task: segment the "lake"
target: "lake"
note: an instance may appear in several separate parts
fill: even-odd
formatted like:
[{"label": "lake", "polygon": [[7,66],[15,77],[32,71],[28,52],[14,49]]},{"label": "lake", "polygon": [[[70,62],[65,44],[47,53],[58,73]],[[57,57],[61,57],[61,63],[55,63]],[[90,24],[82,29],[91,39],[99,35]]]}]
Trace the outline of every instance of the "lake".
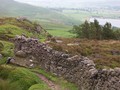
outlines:
[{"label": "lake", "polygon": [[111,26],[118,27],[120,28],[120,19],[108,19],[96,18],[90,18],[89,22],[90,20],[90,22],[94,22],[94,19],[97,19],[99,21],[100,25],[103,25],[107,22],[111,23],[113,25]]}]

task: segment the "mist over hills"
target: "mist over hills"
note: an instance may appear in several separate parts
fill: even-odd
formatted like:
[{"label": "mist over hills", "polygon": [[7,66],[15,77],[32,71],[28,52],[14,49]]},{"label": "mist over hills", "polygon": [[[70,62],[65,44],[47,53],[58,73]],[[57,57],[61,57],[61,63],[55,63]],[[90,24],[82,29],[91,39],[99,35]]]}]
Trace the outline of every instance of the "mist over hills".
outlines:
[{"label": "mist over hills", "polygon": [[120,0],[63,0],[65,1],[57,0],[14,0],[17,1],[27,3],[38,6],[47,7],[53,7],[62,8],[60,7],[65,8],[74,8],[89,7],[100,7],[98,8],[103,7],[117,7],[115,6],[120,7]]}]

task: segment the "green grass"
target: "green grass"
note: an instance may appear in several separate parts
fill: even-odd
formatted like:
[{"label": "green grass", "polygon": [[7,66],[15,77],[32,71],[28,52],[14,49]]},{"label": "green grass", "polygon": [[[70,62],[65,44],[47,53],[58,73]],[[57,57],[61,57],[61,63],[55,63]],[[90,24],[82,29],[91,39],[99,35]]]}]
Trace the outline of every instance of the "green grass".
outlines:
[{"label": "green grass", "polygon": [[68,29],[63,29],[59,28],[61,29],[57,28],[52,30],[46,30],[52,35],[58,37],[63,37],[70,38],[76,36],[68,31],[71,31]]},{"label": "green grass", "polygon": [[1,40],[0,39],[0,43],[4,44],[3,45],[2,50],[0,52],[3,56],[1,60],[0,59],[0,64],[4,64],[6,61],[8,57],[10,57],[14,56],[14,52],[13,51],[14,47],[13,43]]},{"label": "green grass", "polygon": [[33,34],[25,30],[18,27],[14,25],[8,25],[10,24],[6,25],[1,25],[0,28],[0,33],[3,34],[7,35],[8,36],[15,37],[17,35],[22,35],[23,34],[27,36],[32,36]]},{"label": "green grass", "polygon": [[37,75],[33,73],[34,72],[32,71],[37,72],[43,75],[49,79],[49,80],[53,81],[56,85],[60,86],[61,90],[78,90],[78,87],[72,83],[70,83],[62,78],[63,77],[59,78],[61,77],[56,77],[56,76],[50,73],[46,72],[45,71],[41,69],[37,69],[31,70],[21,67],[17,67],[12,65],[0,65],[0,90],[50,90],[50,88],[42,81],[40,79]]},{"label": "green grass", "polygon": [[16,83],[12,83],[8,80],[6,80],[0,79],[0,90],[22,90],[20,86]]},{"label": "green grass", "polygon": [[74,84],[67,81],[61,77],[58,77],[54,75],[51,73],[45,71],[41,69],[34,69],[31,71],[37,72],[43,75],[50,80],[53,81],[53,82],[61,87],[61,90],[78,90],[78,87]]},{"label": "green grass", "polygon": [[2,42],[0,42],[0,52],[3,50],[4,46]]},{"label": "green grass", "polygon": [[35,22],[32,22],[28,20],[19,21],[15,18],[9,17],[11,18],[0,18],[1,23],[2,22],[0,26],[0,40],[8,40],[15,37],[17,35],[25,35],[27,37],[32,37],[37,38],[41,40],[42,38],[42,40],[46,38],[47,34],[46,33],[42,28],[40,32],[41,33],[37,33],[37,29],[36,29],[39,24]]},{"label": "green grass", "polygon": [[43,28],[47,30],[49,30],[57,28],[65,28],[63,29],[67,28],[71,28],[71,26],[61,23],[56,23],[52,22],[54,23],[47,22],[43,22],[39,21],[40,25],[42,25]]},{"label": "green grass", "polygon": [[[35,90],[35,88],[38,88],[40,90],[42,89],[43,90],[46,88],[46,90],[50,90],[48,86],[39,79],[39,77],[29,70],[21,67],[17,67],[9,65],[1,65],[0,68],[0,80],[1,80],[0,84],[0,88],[4,88],[1,90],[28,90],[30,87],[30,90]],[[8,89],[4,89],[8,87],[9,87]],[[16,88],[14,88],[11,87],[15,87]],[[9,88],[13,88],[12,89],[11,89]],[[4,79],[4,83],[3,81]],[[39,84],[39,88],[38,86]],[[17,88],[19,89],[16,89]]]},{"label": "green grass", "polygon": [[75,35],[69,32],[72,28],[73,27],[68,25],[55,23],[41,22],[43,23],[39,23],[43,26],[43,28],[47,30],[47,32],[54,36],[59,37],[65,37],[70,38],[75,36]]},{"label": "green grass", "polygon": [[29,89],[30,90],[52,90],[50,89],[44,84],[34,84],[36,85],[32,85]]}]

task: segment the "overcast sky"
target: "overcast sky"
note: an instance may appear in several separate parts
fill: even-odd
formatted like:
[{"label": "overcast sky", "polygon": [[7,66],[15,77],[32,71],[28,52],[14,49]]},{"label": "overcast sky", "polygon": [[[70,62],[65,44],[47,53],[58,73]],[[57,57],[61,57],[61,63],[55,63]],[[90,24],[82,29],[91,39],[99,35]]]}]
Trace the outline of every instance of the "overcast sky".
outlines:
[{"label": "overcast sky", "polygon": [[87,7],[92,6],[96,6],[105,4],[108,5],[113,5],[114,4],[119,6],[120,4],[120,0],[14,0],[17,1],[27,3],[34,5],[46,7],[72,7],[70,8],[77,7],[82,7],[89,6]]}]

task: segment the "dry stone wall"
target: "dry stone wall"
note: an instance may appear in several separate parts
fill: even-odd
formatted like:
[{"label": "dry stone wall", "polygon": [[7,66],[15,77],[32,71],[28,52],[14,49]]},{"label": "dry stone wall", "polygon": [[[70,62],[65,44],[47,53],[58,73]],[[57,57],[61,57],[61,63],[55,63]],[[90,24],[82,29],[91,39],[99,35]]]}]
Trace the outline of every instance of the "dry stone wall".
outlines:
[{"label": "dry stone wall", "polygon": [[58,76],[62,76],[63,77],[69,81],[74,83],[78,85],[79,86],[79,90],[120,90],[120,68],[118,68],[107,70],[105,69],[101,70],[97,70],[95,67],[95,66],[94,62],[86,57],[80,56],[74,56],[60,52],[56,51],[49,47],[45,44],[41,43],[39,43],[37,39],[28,38],[22,37],[24,36],[20,36],[15,39],[15,59],[16,59],[14,63],[20,65],[33,68],[31,67],[39,66],[43,69],[52,73]]}]

